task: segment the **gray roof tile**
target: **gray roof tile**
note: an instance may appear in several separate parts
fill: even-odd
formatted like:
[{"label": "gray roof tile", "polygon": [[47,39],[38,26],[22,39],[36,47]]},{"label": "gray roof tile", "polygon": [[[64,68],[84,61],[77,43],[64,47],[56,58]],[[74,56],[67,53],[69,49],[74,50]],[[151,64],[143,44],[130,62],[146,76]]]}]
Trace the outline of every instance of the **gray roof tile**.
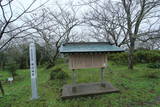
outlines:
[{"label": "gray roof tile", "polygon": [[121,52],[125,50],[121,48],[114,45],[108,44],[110,43],[102,42],[86,42],[82,43],[80,42],[75,43],[77,42],[73,43],[68,43],[61,45],[60,50],[61,53],[76,53],[91,52]]}]

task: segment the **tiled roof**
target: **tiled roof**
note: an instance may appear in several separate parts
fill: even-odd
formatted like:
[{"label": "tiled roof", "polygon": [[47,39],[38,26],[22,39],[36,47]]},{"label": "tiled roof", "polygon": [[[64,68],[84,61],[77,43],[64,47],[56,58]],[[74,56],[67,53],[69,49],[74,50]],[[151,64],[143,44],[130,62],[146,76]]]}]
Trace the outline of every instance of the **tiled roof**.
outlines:
[{"label": "tiled roof", "polygon": [[60,51],[62,53],[77,53],[92,52],[121,52],[125,50],[121,48],[114,45],[108,44],[110,43],[102,42],[83,42],[85,43],[79,42],[74,42],[72,43],[66,43],[62,45],[61,44]]}]

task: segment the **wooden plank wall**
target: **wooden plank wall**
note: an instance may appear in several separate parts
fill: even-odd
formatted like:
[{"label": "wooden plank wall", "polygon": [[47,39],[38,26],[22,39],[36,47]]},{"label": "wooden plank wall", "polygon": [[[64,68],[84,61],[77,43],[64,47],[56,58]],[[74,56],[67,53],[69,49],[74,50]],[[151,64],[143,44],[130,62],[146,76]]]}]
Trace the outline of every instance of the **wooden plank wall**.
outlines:
[{"label": "wooden plank wall", "polygon": [[69,57],[69,67],[70,69],[74,69],[89,68],[99,68],[106,67],[106,59],[107,61],[106,54],[104,53],[87,53],[89,54],[85,53],[86,54],[78,53],[80,54],[76,53],[74,54],[70,54]]}]

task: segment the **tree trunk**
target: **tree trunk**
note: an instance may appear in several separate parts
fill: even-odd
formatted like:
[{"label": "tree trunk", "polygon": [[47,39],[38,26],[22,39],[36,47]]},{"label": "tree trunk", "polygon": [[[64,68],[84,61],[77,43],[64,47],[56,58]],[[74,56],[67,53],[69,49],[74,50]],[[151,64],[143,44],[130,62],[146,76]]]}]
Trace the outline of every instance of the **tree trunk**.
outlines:
[{"label": "tree trunk", "polygon": [[15,71],[13,71],[11,72],[13,79],[14,81],[15,79],[15,74],[16,76]]},{"label": "tree trunk", "polygon": [[128,58],[128,69],[133,69],[133,54],[132,49],[129,49]]},{"label": "tree trunk", "polygon": [[51,67],[55,66],[56,60],[57,57],[59,53],[58,49],[60,48],[58,47],[57,46],[56,52],[53,58],[50,58],[49,62],[47,63],[49,63],[47,67],[47,69],[51,68]]},{"label": "tree trunk", "polygon": [[2,93],[3,97],[5,94],[1,81],[0,82],[0,89]]},{"label": "tree trunk", "polygon": [[49,61],[48,62],[47,69],[51,68],[51,67],[55,66],[56,60],[58,54],[56,54],[52,59],[51,57]]},{"label": "tree trunk", "polygon": [[55,64],[54,62],[50,63],[49,63],[46,68],[48,69],[56,65]]},{"label": "tree trunk", "polygon": [[133,69],[134,67],[133,66],[134,62],[134,58],[133,57],[135,56],[133,56],[135,45],[135,40],[136,39],[132,38],[130,40],[130,45],[128,55],[128,69]]}]

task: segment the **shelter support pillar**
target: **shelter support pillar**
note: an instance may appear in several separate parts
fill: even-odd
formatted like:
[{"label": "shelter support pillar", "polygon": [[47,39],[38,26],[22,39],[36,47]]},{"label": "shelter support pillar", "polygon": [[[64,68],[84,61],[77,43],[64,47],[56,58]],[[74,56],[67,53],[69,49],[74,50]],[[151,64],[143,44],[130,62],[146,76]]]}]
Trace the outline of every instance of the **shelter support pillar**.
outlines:
[{"label": "shelter support pillar", "polygon": [[72,91],[75,92],[76,92],[76,85],[75,87],[76,83],[76,73],[74,69],[71,71],[73,71],[72,75],[73,73],[72,80],[72,85],[73,83]]},{"label": "shelter support pillar", "polygon": [[101,78],[101,86],[104,87],[105,87],[104,80],[104,68],[101,68],[100,74]]}]

